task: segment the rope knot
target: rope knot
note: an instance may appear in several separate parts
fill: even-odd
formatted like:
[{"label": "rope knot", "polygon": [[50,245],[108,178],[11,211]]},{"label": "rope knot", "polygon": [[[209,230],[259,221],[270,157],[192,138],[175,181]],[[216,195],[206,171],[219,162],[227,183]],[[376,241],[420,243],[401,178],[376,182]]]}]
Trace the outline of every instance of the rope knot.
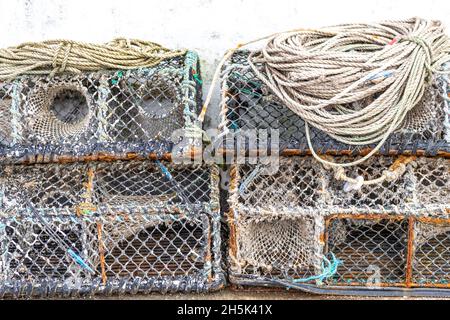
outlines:
[{"label": "rope knot", "polygon": [[[58,48],[55,53],[52,64],[53,69],[49,76],[53,77],[56,73],[60,73],[65,72],[72,49],[73,45],[70,41],[63,40],[58,46]],[[59,55],[64,54],[61,56]]]}]

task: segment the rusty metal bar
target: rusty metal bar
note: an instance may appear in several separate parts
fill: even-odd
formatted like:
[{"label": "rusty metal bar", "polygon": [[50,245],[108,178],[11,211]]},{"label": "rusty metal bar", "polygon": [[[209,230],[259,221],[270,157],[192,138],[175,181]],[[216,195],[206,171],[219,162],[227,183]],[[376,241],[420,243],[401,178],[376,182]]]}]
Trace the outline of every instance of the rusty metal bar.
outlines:
[{"label": "rusty metal bar", "polygon": [[412,265],[414,246],[413,244],[414,240],[414,225],[415,221],[413,217],[411,215],[408,219],[408,234],[407,251],[406,272],[406,276],[405,283],[406,287],[411,287],[412,283]]}]

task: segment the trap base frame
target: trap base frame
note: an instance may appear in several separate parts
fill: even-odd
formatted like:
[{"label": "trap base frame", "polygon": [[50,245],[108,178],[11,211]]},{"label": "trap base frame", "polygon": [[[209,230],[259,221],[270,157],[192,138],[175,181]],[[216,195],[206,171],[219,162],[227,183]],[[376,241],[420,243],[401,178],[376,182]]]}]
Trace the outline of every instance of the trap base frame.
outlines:
[{"label": "trap base frame", "polygon": [[[368,269],[366,258],[360,251],[353,254],[360,259],[355,261],[345,262],[348,257],[348,252],[342,251],[336,251],[332,252],[340,262],[337,273],[343,268],[344,272],[359,270],[366,270],[360,281],[342,281],[342,283],[326,279],[321,281],[313,280],[296,282],[294,277],[289,272],[284,275],[279,273],[271,274],[272,270],[265,270],[266,274],[252,274],[252,272],[243,273],[242,264],[239,265],[239,241],[246,241],[241,239],[234,222],[230,222],[229,265],[229,280],[231,284],[237,286],[268,287],[275,288],[296,289],[315,294],[348,295],[381,296],[437,296],[450,297],[450,273],[444,259],[450,255],[450,250],[443,244],[450,244],[450,231],[445,232],[445,238],[440,245],[441,252],[435,251],[433,254],[439,258],[433,258],[441,263],[433,266],[437,273],[443,275],[442,279],[417,280],[417,276],[422,273],[429,274],[429,265],[433,263],[433,259],[427,257],[426,253],[435,250],[427,243],[419,245],[416,243],[420,225],[426,225],[437,230],[444,228],[450,230],[450,214],[445,218],[418,217],[410,216],[370,214],[355,215],[347,214],[337,214],[335,215],[315,218],[317,225],[323,232],[310,235],[315,243],[311,251],[319,250],[323,257],[330,253],[328,239],[330,222],[337,219],[356,221],[368,221],[374,224],[380,221],[394,221],[403,223],[408,227],[405,231],[405,246],[404,259],[395,261],[396,267],[403,266],[403,279],[396,282],[370,282],[373,270]],[[306,278],[315,276],[313,271],[318,266],[311,266],[310,270],[302,270],[301,275]],[[290,222],[297,220],[301,220],[305,218],[300,216],[282,217]],[[376,250],[380,250],[386,243],[382,242],[377,244]],[[255,221],[264,221],[265,217],[254,217]],[[400,254],[396,251],[395,255],[399,258]],[[274,217],[270,217],[268,221],[273,221]],[[383,251],[380,255],[387,255]]]}]

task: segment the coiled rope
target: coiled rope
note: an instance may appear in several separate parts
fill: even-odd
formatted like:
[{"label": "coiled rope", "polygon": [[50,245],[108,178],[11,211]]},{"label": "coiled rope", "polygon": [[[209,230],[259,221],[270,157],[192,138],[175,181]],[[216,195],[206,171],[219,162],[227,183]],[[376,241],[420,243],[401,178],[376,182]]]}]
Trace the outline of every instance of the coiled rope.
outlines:
[{"label": "coiled rope", "polygon": [[[363,162],[378,152],[390,135],[400,127],[408,112],[418,104],[434,74],[447,73],[441,70],[441,66],[450,59],[450,40],[440,22],[414,18],[402,21],[389,21],[371,24],[345,24],[317,30],[302,29],[276,34],[241,45],[226,54],[221,65],[240,47],[264,39],[268,39],[267,44],[260,50],[251,52],[248,58],[249,63],[256,76],[289,108],[304,120],[307,143],[314,157],[324,165],[332,167],[350,167]],[[366,156],[349,163],[337,163],[320,158],[313,148],[310,135],[310,125],[323,131],[338,141],[351,145],[360,145],[377,144]],[[363,181],[362,184],[380,183],[385,180],[385,176],[373,180]],[[356,180],[348,178],[341,172],[339,179],[352,183]],[[205,103],[205,109],[209,101],[209,94]],[[217,81],[218,71],[213,80]]]},{"label": "coiled rope", "polygon": [[163,60],[182,55],[187,51],[183,50],[169,50],[156,43],[152,42],[132,39],[119,38],[105,44],[95,44],[79,42],[68,40],[52,40],[40,42],[24,43],[18,46],[4,49],[0,49],[0,80],[11,80],[23,74],[48,75],[52,76],[58,73],[66,72],[75,73],[94,71],[105,69],[117,69],[124,70],[155,66]]}]

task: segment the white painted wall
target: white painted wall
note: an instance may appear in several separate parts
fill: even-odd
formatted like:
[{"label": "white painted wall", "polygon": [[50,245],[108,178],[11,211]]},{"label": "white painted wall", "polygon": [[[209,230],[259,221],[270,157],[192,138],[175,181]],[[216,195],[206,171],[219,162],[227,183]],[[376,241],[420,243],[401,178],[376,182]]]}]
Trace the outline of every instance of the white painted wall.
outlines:
[{"label": "white painted wall", "polygon": [[344,22],[371,21],[395,18],[405,18],[416,16],[443,20],[450,28],[450,0],[374,0],[370,1],[356,0],[271,0],[140,0],[0,0],[0,47],[10,46],[23,42],[59,38],[70,38],[75,40],[105,42],[114,37],[121,36],[139,38],[155,41],[172,48],[183,47],[197,50],[201,56],[205,75],[210,76],[215,65],[225,50],[239,43],[278,31],[282,31],[300,27],[315,27]]},{"label": "white painted wall", "polygon": [[[0,0],[0,47],[12,46],[23,42],[65,38],[82,41],[105,42],[115,37],[140,38],[157,42],[169,48],[187,48],[196,50],[201,58],[206,92],[215,67],[225,51],[239,43],[244,42],[277,32],[302,27],[317,27],[346,22],[373,21],[389,19],[402,19],[416,16],[443,21],[450,29],[450,0],[374,0],[370,1],[358,0],[258,0],[69,0]],[[216,94],[208,110],[207,125],[216,127],[218,119],[218,94]]]}]

